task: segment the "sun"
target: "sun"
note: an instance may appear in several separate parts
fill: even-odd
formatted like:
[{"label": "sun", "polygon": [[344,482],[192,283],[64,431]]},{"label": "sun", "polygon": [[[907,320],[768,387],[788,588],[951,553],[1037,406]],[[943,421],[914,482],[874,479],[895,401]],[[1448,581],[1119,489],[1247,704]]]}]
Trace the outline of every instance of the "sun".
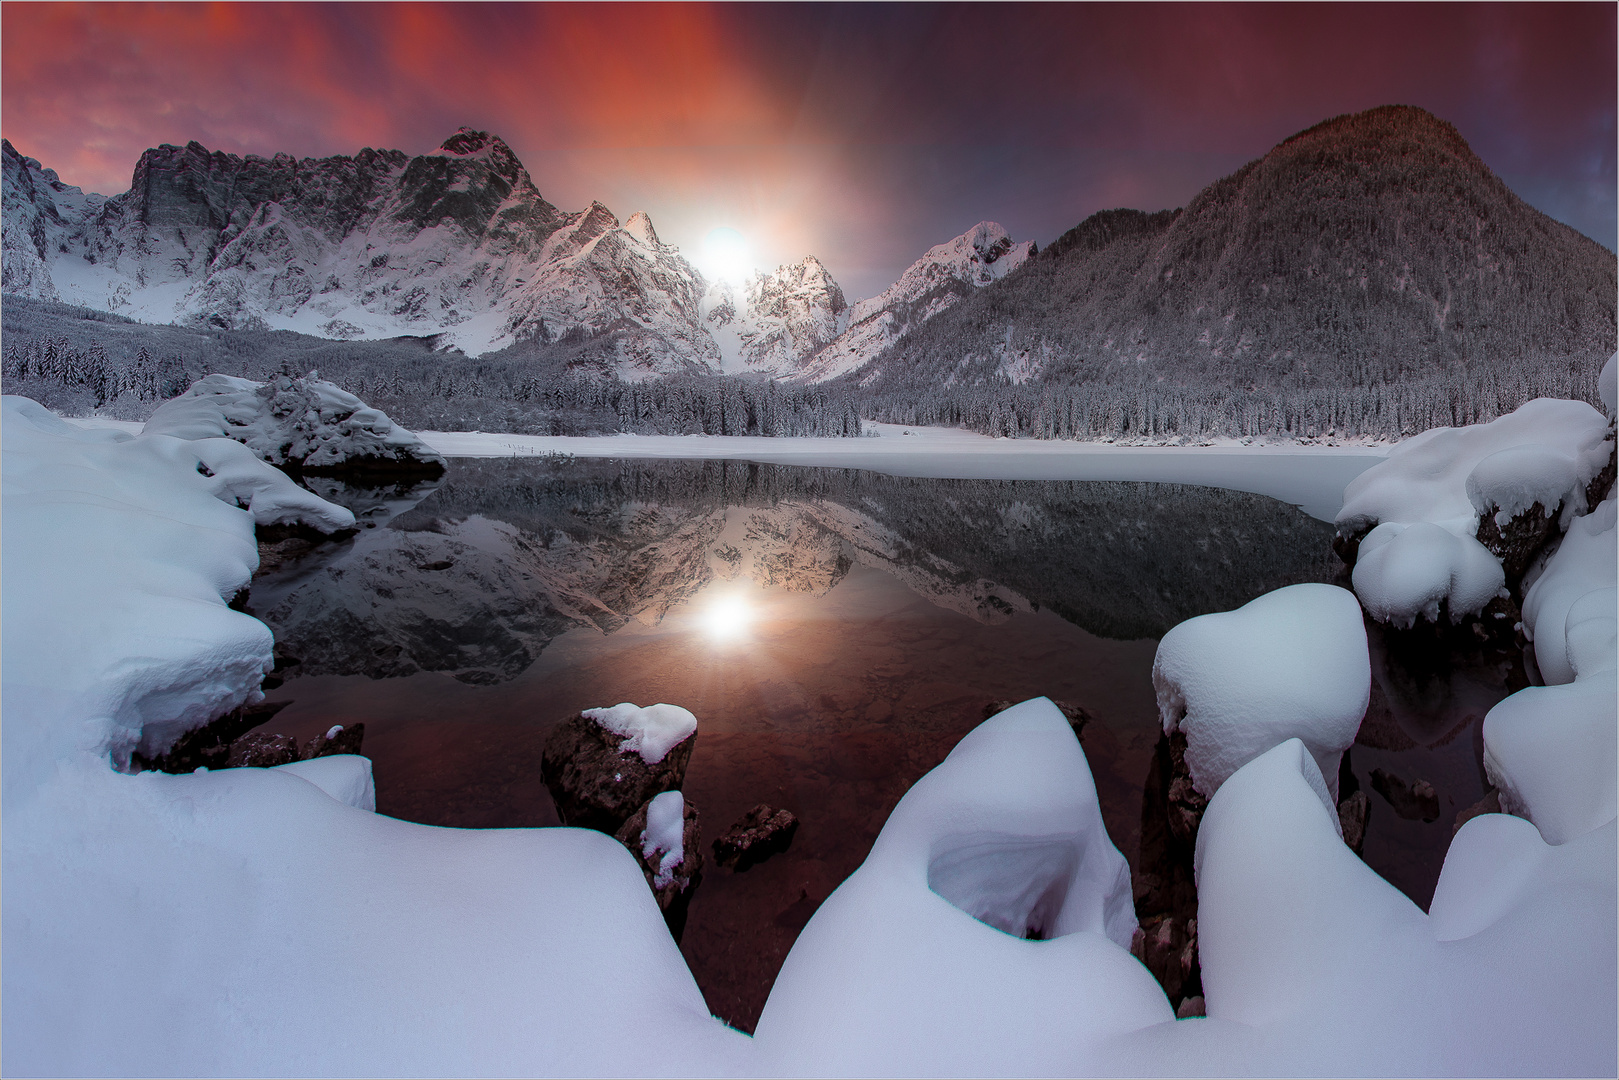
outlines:
[{"label": "sun", "polygon": [[720,641],[736,640],[745,637],[754,618],[753,608],[742,595],[730,594],[714,598],[699,618],[710,637]]},{"label": "sun", "polygon": [[747,241],[739,231],[730,227],[718,227],[711,230],[703,240],[698,268],[708,280],[723,280],[738,284],[743,283],[753,270],[751,249]]}]

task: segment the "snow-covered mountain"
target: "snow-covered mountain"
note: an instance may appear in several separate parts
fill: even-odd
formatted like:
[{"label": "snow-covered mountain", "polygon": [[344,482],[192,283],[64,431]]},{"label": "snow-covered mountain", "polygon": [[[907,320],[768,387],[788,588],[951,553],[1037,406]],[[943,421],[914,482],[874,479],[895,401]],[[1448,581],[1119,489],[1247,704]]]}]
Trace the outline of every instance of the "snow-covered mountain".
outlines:
[{"label": "snow-covered mountain", "polygon": [[913,328],[950,307],[977,288],[1002,279],[1038,251],[1033,240],[1014,243],[1001,225],[985,220],[949,242],[935,246],[910,266],[895,283],[876,297],[857,302],[849,313],[847,329],[806,363],[796,377],[802,381],[817,382],[850,372],[863,366]]},{"label": "snow-covered mountain", "polygon": [[198,143],[149,149],[139,160],[129,192],[109,198],[84,194],[5,143],[0,148],[4,161],[4,288],[8,291],[114,311],[149,321],[225,327],[290,329],[332,338],[431,336],[476,355],[529,337],[551,342],[613,335],[620,374],[631,378],[718,367],[719,349],[698,321],[704,280],[675,248],[661,243],[644,213],[622,223],[599,201],[579,212],[563,212],[545,201],[510,148],[500,138],[463,128],[432,152],[413,157],[398,151],[362,150],[358,155],[313,159],[212,154]]},{"label": "snow-covered mountain", "polygon": [[798,263],[782,266],[769,275],[755,273],[740,285],[722,279],[709,285],[702,302],[703,323],[718,344],[723,370],[728,373],[753,372],[786,379],[799,379],[804,361],[834,340],[848,326],[849,308],[842,291],[825,267],[812,255]]}]

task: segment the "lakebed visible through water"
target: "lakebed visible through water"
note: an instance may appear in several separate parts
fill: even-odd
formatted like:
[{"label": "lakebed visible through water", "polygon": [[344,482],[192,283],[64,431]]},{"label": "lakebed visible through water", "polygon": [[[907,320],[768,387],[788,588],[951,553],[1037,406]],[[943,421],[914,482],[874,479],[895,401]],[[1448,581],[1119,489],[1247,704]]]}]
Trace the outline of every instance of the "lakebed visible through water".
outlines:
[{"label": "lakebed visible through water", "polygon": [[[1083,707],[1092,717],[1082,737],[1111,839],[1140,874],[1143,798],[1161,731],[1149,676],[1158,638],[1176,623],[1298,582],[1342,580],[1328,524],[1269,497],[1221,488],[1126,481],[935,480],[840,469],[711,461],[455,461],[443,482],[410,491],[321,487],[321,494],[352,506],[367,525],[357,537],[266,568],[254,582],[248,609],[274,628],[285,681],[269,698],[290,703],[268,727],[305,738],[335,723],[364,722],[380,812],[424,824],[476,828],[558,825],[540,770],[541,751],[554,723],[585,708],[622,702],[682,704],[699,718],[698,737],[682,790],[701,815],[705,847],[758,802],[791,810],[801,822],[790,849],[740,874],[708,861],[680,945],[715,1015],[751,1031],[782,959],[817,906],[862,861],[897,800],[999,702],[1042,695]],[[1373,793],[1364,856],[1370,865],[1426,908],[1457,813],[1484,794],[1478,728],[1487,709],[1523,677],[1509,657],[1412,657],[1373,633],[1373,704],[1349,763],[1362,789],[1375,792],[1371,770],[1433,785],[1439,808],[1434,820]]]}]

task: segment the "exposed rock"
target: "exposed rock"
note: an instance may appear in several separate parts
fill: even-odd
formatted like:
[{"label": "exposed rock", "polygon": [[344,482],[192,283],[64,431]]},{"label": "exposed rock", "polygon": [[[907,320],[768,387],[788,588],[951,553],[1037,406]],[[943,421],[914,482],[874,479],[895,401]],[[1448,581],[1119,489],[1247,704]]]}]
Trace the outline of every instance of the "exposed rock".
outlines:
[{"label": "exposed rock", "polygon": [[250,732],[232,742],[224,764],[224,768],[255,767],[265,769],[301,760],[297,740],[291,735],[260,732]]},{"label": "exposed rock", "polygon": [[[1083,741],[1083,728],[1095,718],[1084,707],[1063,701],[1052,700],[1067,719],[1076,736]],[[983,710],[983,716],[985,720],[1019,703],[1013,701],[1001,700],[988,703]]]},{"label": "exposed rock", "polygon": [[1179,1003],[1201,988],[1197,948],[1197,918],[1182,918],[1175,915],[1161,915],[1142,921],[1132,940],[1131,951],[1158,979],[1171,1003]]},{"label": "exposed rock", "polygon": [[325,756],[343,754],[360,754],[364,731],[364,723],[356,723],[345,726],[335,725],[324,734],[316,736],[307,742],[301,758],[307,760]]},{"label": "exposed rock", "polygon": [[1356,791],[1338,804],[1338,813],[1345,843],[1359,856],[1363,853],[1370,803],[1365,791]]},{"label": "exposed rock", "polygon": [[[1195,848],[1195,820],[1188,831],[1176,832],[1171,818],[1180,819],[1184,830],[1189,807],[1172,807],[1168,793],[1174,785],[1177,754],[1172,751],[1170,737],[1160,736],[1143,789],[1140,852],[1137,871],[1132,878],[1135,909],[1140,926],[1131,949],[1161,984],[1173,1005],[1182,997],[1201,992],[1201,976],[1195,946],[1195,924],[1198,910],[1193,859]],[[1183,753],[1179,757],[1181,786],[1189,792]]]},{"label": "exposed rock", "polygon": [[1170,830],[1182,843],[1195,848],[1196,833],[1209,800],[1195,789],[1185,757],[1187,743],[1184,732],[1177,730],[1168,736],[1168,745],[1171,767],[1167,793],[1168,821]]},{"label": "exposed rock", "polygon": [[790,845],[798,827],[798,819],[788,809],[773,810],[765,804],[759,804],[740,818],[727,833],[712,843],[716,862],[740,873],[778,853],[785,852]]},{"label": "exposed rock", "polygon": [[1509,587],[1516,593],[1524,573],[1547,543],[1559,534],[1559,507],[1546,508],[1536,504],[1510,518],[1504,525],[1498,525],[1494,512],[1481,513],[1476,535],[1479,542],[1500,560]]},{"label": "exposed rock", "polygon": [[164,753],[149,757],[137,751],[132,754],[131,763],[138,770],[153,770],[174,773],[190,773],[200,766],[214,769],[226,767],[233,742],[252,729],[266,722],[291,702],[262,702],[254,705],[245,705],[183,735]]},{"label": "exposed rock", "polygon": [[649,766],[637,753],[618,751],[625,737],[609,731],[591,719],[577,713],[557,725],[548,738],[542,755],[541,777],[551,794],[564,825],[592,828],[614,835],[640,807],[658,794],[681,787],[695,740],[695,733],[673,747],[658,763]]},{"label": "exposed rock", "polygon": [[1183,1019],[1193,1017],[1202,1017],[1206,1015],[1206,1005],[1204,996],[1200,994],[1183,999],[1176,1012],[1177,1019]]},{"label": "exposed rock", "polygon": [[682,837],[683,860],[676,864],[668,881],[660,887],[657,883],[658,864],[662,856],[656,853],[650,859],[644,852],[643,846],[650,798],[627,819],[614,835],[638,860],[674,938],[678,943],[682,935],[691,895],[701,882],[703,865],[698,811],[689,801],[685,801]]},{"label": "exposed rock", "polygon": [[1437,793],[1432,784],[1420,778],[1409,784],[1399,776],[1376,767],[1371,774],[1371,783],[1374,790],[1384,798],[1400,817],[1407,820],[1436,821],[1439,816],[1439,803]]},{"label": "exposed rock", "polygon": [[1492,788],[1482,799],[1458,812],[1454,821],[1452,833],[1453,837],[1466,822],[1477,816],[1484,814],[1503,812],[1498,791]]}]

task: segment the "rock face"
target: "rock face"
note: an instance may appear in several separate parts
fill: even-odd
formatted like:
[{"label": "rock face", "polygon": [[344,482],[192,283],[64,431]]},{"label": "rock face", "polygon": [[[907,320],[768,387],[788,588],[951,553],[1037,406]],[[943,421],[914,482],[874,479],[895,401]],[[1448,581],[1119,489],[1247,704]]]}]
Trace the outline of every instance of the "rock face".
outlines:
[{"label": "rock face", "polygon": [[4,143],[5,289],[161,322],[235,328],[291,329],[332,338],[430,336],[475,355],[520,341],[603,340],[613,369],[630,378],[716,367],[718,350],[697,320],[703,280],[677,250],[661,243],[643,214],[624,225],[600,202],[578,212],[563,212],[545,201],[508,145],[494,135],[462,128],[435,150],[414,157],[393,149],[320,159],[213,154],[196,142],[147,150],[136,166],[130,191],[110,198],[83,195]]},{"label": "rock face", "polygon": [[701,832],[698,810],[689,802],[684,802],[682,836],[681,840],[683,858],[671,868],[666,880],[659,885],[659,858],[657,853],[650,857],[645,853],[644,839],[647,826],[649,801],[631,815],[615,833],[615,838],[625,845],[642,865],[643,872],[676,942],[681,939],[692,894],[701,882],[704,861],[701,849]]},{"label": "rock face", "polygon": [[1364,791],[1357,791],[1341,801],[1338,806],[1338,813],[1345,843],[1359,856],[1363,853],[1370,807],[1369,800]]},{"label": "rock face", "polygon": [[1436,821],[1439,816],[1439,801],[1436,791],[1430,782],[1420,779],[1408,783],[1404,778],[1381,769],[1373,769],[1371,775],[1372,788],[1388,802],[1398,816],[1407,820]]},{"label": "rock face", "polygon": [[306,743],[301,756],[303,760],[310,760],[321,757],[340,754],[360,754],[364,735],[364,723],[356,723],[345,726],[334,726],[325,733],[314,737]]},{"label": "rock face", "polygon": [[1160,736],[1143,790],[1139,868],[1132,881],[1135,906],[1139,925],[1130,950],[1156,977],[1173,1005],[1202,991],[1196,940],[1197,897],[1194,867],[1197,829],[1207,802],[1193,789],[1185,760],[1185,734],[1178,732]]},{"label": "rock face", "polygon": [[718,344],[725,372],[753,372],[780,378],[801,379],[804,360],[831,342],[848,324],[848,306],[843,293],[824,266],[812,255],[795,264],[782,266],[769,275],[755,274],[740,286],[724,280],[710,284],[702,300],[703,323]]},{"label": "rock face", "polygon": [[1491,371],[1589,364],[1594,371],[1614,349],[1617,269],[1613,252],[1522,202],[1472,151],[1453,126],[1416,107],[1388,106],[1328,120],[1281,142],[1267,154],[1207,187],[1178,212],[1105,211],[1079,224],[1012,275],[974,292],[895,343],[861,377],[876,390],[895,390],[1035,377],[1057,382],[1158,379],[1199,388],[1285,385],[1293,377],[1341,388],[1395,385],[1455,365],[1488,365]]},{"label": "rock face", "polygon": [[226,767],[234,742],[270,719],[289,703],[280,702],[243,706],[183,735],[165,753],[150,758],[137,751],[132,755],[132,764],[138,769],[162,771],[172,773],[189,773],[200,767],[213,769]]},{"label": "rock face", "polygon": [[624,737],[609,731],[590,718],[577,714],[559,723],[548,738],[542,755],[541,776],[552,796],[564,825],[593,828],[613,835],[656,794],[681,788],[695,741],[695,733],[673,747],[658,763],[649,766],[638,754],[618,752]]},{"label": "rock face", "polygon": [[786,809],[775,810],[764,804],[759,804],[739,819],[725,835],[713,842],[716,863],[727,866],[738,872],[744,872],[752,866],[788,849],[797,830],[798,818]]},{"label": "rock face", "polygon": [[232,742],[225,764],[225,768],[255,767],[264,768],[273,767],[301,760],[297,739],[289,735],[258,732],[251,732]]}]

